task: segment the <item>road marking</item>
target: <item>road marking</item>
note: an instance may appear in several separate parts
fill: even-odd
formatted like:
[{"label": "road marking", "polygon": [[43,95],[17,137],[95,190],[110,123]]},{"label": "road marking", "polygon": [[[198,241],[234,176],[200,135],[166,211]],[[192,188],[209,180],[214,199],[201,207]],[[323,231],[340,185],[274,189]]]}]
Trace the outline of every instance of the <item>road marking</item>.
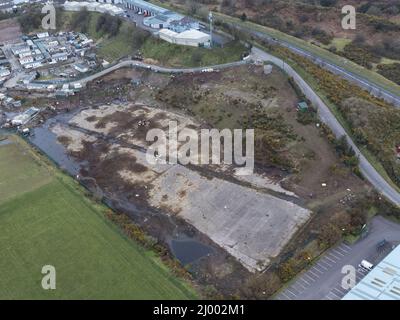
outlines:
[{"label": "road marking", "polygon": [[323,270],[328,271],[329,269],[324,266],[320,263],[318,263],[318,267],[322,268]]},{"label": "road marking", "polygon": [[296,298],[297,296],[297,295],[293,293],[290,289],[285,290],[290,294]]},{"label": "road marking", "polygon": [[339,295],[343,295],[346,293],[341,291],[337,288],[335,288],[331,291],[336,290],[336,292],[339,292]]},{"label": "road marking", "polygon": [[321,274],[325,273],[324,272],[320,270],[315,266],[317,265],[313,266],[313,268],[309,270],[314,270]]},{"label": "road marking", "polygon": [[[302,284],[297,281],[297,282],[292,285],[292,288],[296,289],[296,292],[297,290],[300,294],[301,293],[305,290],[308,289],[302,285]],[[301,288],[302,286],[302,290],[300,290],[296,287],[294,286],[297,286],[298,284]]]},{"label": "road marking", "polygon": [[341,246],[344,246],[346,249],[350,250],[353,249],[344,243],[342,243]]},{"label": "road marking", "polygon": [[338,250],[336,249],[332,249],[332,251],[333,251],[337,254],[343,257],[346,256]]},{"label": "road marking", "polygon": [[331,253],[328,253],[328,255],[332,256],[336,259],[340,260],[342,258],[340,257],[339,257],[333,254],[333,252],[329,252]]},{"label": "road marking", "polygon": [[338,298],[340,301],[341,297],[338,296],[338,295],[331,291],[329,294],[329,295],[333,295],[335,297],[333,298]]},{"label": "road marking", "polygon": [[[304,276],[311,280],[313,282],[314,282],[317,280],[313,278],[306,273],[305,275],[304,273]],[[308,272],[313,273],[311,271]]]},{"label": "road marking", "polygon": [[304,277],[301,277],[299,280],[303,281],[307,286],[310,286],[310,283],[305,280]]},{"label": "road marking", "polygon": [[[330,268],[333,266],[328,263],[328,262],[321,260],[320,259],[319,263],[322,263],[329,266]],[[327,268],[326,270],[328,270]]]},{"label": "road marking", "polygon": [[365,277],[366,275],[366,273],[361,272],[358,270],[356,271],[358,275],[359,274],[361,277]]},{"label": "road marking", "polygon": [[281,296],[282,295],[286,298],[290,300],[291,300],[293,299],[288,296],[283,292],[281,292]]},{"label": "road marking", "polygon": [[[316,279],[314,279],[314,283],[318,278],[319,280],[319,275],[318,275],[315,273],[310,269],[308,272],[313,275]],[[310,277],[311,279],[311,276]]]},{"label": "road marking", "polygon": [[288,287],[287,290],[294,295],[297,296],[300,292],[299,290],[293,287],[293,285],[292,285]]},{"label": "road marking", "polygon": [[345,253],[346,254],[347,254],[351,251],[346,249],[345,249],[339,246],[339,247],[336,248],[336,249],[341,251]]},{"label": "road marking", "polygon": [[332,259],[327,256],[324,257],[324,258],[330,261],[335,264],[337,263],[337,261]]}]

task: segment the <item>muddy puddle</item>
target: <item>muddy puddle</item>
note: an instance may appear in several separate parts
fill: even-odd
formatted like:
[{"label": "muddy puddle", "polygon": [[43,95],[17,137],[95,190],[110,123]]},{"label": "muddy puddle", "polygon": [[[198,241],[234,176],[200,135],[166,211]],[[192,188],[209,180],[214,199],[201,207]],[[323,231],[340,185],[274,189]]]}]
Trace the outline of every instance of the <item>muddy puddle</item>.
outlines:
[{"label": "muddy puddle", "polygon": [[66,114],[62,114],[48,120],[40,127],[35,128],[32,132],[30,139],[31,142],[51,159],[62,169],[74,176],[78,175],[83,164],[84,163],[79,163],[68,155],[65,149],[57,140],[57,136],[51,131],[51,127],[58,123],[65,123],[69,121],[74,114],[75,113],[70,113]]},{"label": "muddy puddle", "polygon": [[213,253],[213,249],[197,241],[193,241],[192,239],[186,239],[182,238],[181,240],[175,240],[175,239],[171,241],[171,250],[175,257],[184,265],[195,262],[201,258],[209,255]]},{"label": "muddy puddle", "polygon": [[87,169],[88,163],[79,161],[69,155],[66,149],[57,139],[57,135],[51,131],[52,127],[58,124],[66,125],[77,113],[82,111],[82,108],[73,112],[58,115],[48,120],[41,126],[33,129],[30,139],[31,143],[43,152],[59,166],[71,175],[79,179],[81,183],[97,197],[102,198],[105,203],[116,211],[124,212],[130,216],[134,222],[141,226],[151,235],[157,238],[169,247],[170,251],[178,261],[184,265],[193,263],[215,252],[215,248],[210,244],[208,239],[203,240],[201,235],[196,234],[192,227],[180,221],[175,221],[174,218],[158,209],[147,207],[143,207],[142,204],[137,204],[131,199],[126,199],[123,194],[112,194],[101,189],[94,178],[81,176],[81,172]]}]

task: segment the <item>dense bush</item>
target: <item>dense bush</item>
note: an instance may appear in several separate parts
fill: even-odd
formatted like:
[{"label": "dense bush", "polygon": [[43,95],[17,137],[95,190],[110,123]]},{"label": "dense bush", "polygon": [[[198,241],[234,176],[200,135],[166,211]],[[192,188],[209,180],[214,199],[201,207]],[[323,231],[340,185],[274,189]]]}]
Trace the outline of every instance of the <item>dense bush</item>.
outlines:
[{"label": "dense bush", "polygon": [[373,53],[369,46],[356,42],[352,42],[344,47],[344,49],[342,53],[342,55],[351,60],[362,66],[366,67],[370,69],[372,68],[372,63],[379,63],[380,59],[380,58]]},{"label": "dense bush", "polygon": [[41,24],[42,16],[41,12],[38,9],[34,8],[30,8],[24,13],[20,16],[18,17],[18,21],[21,27],[21,29],[23,33],[28,33],[39,28],[40,28]]},{"label": "dense bush", "polygon": [[393,64],[384,64],[378,65],[378,72],[387,78],[400,85],[400,63],[395,63]]},{"label": "dense bush", "polygon": [[98,32],[102,32],[107,34],[112,37],[117,35],[119,31],[122,21],[120,18],[116,17],[107,14],[103,14],[97,19],[96,30]]}]

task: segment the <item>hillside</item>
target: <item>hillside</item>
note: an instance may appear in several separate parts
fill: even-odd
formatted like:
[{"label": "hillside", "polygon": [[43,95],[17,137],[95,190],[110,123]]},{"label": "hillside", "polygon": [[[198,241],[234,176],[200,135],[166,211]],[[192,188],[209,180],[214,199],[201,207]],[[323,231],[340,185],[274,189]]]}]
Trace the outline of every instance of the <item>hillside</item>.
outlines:
[{"label": "hillside", "polygon": [[[57,21],[61,21],[57,26],[57,31],[76,31],[88,34],[92,38],[96,40],[99,56],[110,62],[118,60],[124,57],[132,56],[139,53],[146,59],[151,59],[153,63],[166,66],[185,67],[197,67],[239,61],[244,54],[246,50],[244,46],[238,42],[232,42],[228,44],[223,48],[211,49],[182,46],[168,43],[164,41],[151,36],[150,32],[145,31],[137,27],[125,20],[105,14],[85,11],[77,12],[68,12],[60,10],[56,13],[58,17]],[[38,14],[37,10],[30,10],[18,18],[23,32],[27,33],[40,31],[40,19],[37,18]]]},{"label": "hillside", "polygon": [[302,0],[292,0],[288,1],[276,0],[212,0],[190,1],[183,2],[178,0],[154,1],[155,2],[176,7],[189,13],[205,17],[208,10],[216,11],[276,29],[309,42],[352,60],[362,66],[379,73],[400,85],[400,1],[396,0],[386,1],[359,1],[355,4],[357,11],[357,30],[342,30],[341,21],[342,17],[341,8],[350,3],[340,0],[318,0],[314,1]]}]

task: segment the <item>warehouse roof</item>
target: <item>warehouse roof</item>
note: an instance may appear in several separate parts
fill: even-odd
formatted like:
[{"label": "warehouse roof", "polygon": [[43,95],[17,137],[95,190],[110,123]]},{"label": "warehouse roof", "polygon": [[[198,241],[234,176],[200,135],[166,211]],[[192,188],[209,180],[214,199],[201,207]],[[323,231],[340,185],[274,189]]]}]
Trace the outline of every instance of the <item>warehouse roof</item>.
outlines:
[{"label": "warehouse roof", "polygon": [[126,2],[138,7],[139,7],[145,10],[148,10],[161,13],[164,13],[170,10],[158,6],[142,0],[126,0]]},{"label": "warehouse roof", "polygon": [[161,29],[159,32],[159,33],[164,34],[171,37],[175,37],[178,33],[175,32],[171,30],[167,29]]},{"label": "warehouse roof", "polygon": [[176,37],[182,39],[192,39],[196,40],[197,39],[201,39],[205,37],[209,37],[209,35],[205,33],[194,29],[189,29],[191,30],[188,30],[178,34]]},{"label": "warehouse roof", "polygon": [[398,246],[363,279],[350,291],[344,296],[343,300],[400,300],[400,246]]}]

